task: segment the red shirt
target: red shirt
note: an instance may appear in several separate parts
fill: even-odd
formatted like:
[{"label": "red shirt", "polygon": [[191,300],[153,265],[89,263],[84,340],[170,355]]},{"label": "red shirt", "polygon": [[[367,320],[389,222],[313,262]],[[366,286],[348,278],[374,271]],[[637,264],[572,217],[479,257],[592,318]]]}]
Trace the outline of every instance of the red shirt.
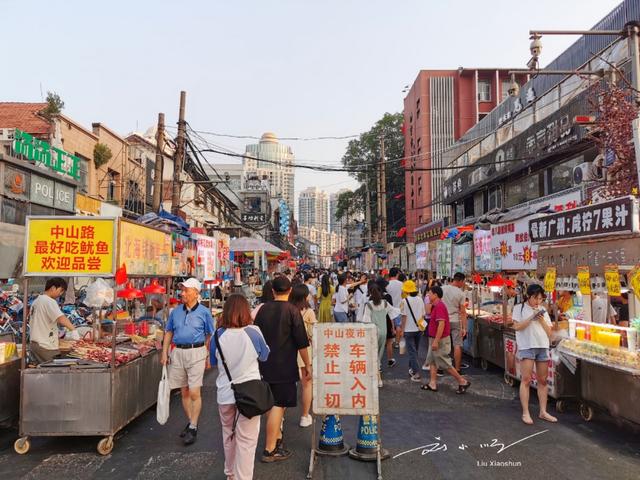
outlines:
[{"label": "red shirt", "polygon": [[449,337],[450,333],[450,325],[449,316],[447,308],[445,304],[442,300],[440,300],[433,305],[428,326],[428,336],[434,338],[436,337],[439,322],[444,320],[445,324],[443,333],[441,338]]}]

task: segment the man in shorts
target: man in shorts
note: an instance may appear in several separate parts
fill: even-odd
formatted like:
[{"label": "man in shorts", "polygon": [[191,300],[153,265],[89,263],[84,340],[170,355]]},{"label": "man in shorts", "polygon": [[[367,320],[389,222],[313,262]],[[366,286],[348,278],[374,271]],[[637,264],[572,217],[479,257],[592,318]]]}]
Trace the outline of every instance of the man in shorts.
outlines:
[{"label": "man in shorts", "polygon": [[259,327],[270,350],[269,358],[260,364],[260,372],[264,380],[270,385],[274,400],[274,406],[267,414],[265,449],[262,456],[262,462],[270,463],[288,459],[293,454],[282,446],[282,427],[285,409],[297,406],[297,387],[296,383],[299,379],[299,371],[297,361],[298,352],[304,363],[304,372],[306,379],[311,379],[311,363],[308,353],[309,342],[300,310],[287,301],[291,290],[291,281],[284,275],[273,280],[272,285],[275,300],[264,304],[257,314],[254,324]]},{"label": "man in shorts", "polygon": [[442,287],[443,295],[442,299],[448,311],[451,331],[451,339],[453,347],[455,368],[460,372],[461,368],[468,368],[470,365],[462,363],[462,352],[463,342],[466,335],[467,321],[465,299],[465,295],[463,291],[465,280],[465,274],[457,272],[450,283]]},{"label": "man in shorts", "polygon": [[[201,285],[197,279],[190,278],[179,285],[181,290],[182,304],[173,309],[169,317],[165,331],[161,361],[162,365],[168,365],[168,373],[170,388],[181,388],[182,404],[189,422],[180,434],[186,446],[196,442],[198,419],[202,408],[201,391],[205,369],[209,368],[209,349],[210,339],[214,329],[213,319],[209,310],[198,302]],[[175,349],[169,354],[170,346],[173,341]]]},{"label": "man in shorts", "polygon": [[452,365],[449,355],[451,351],[450,326],[448,311],[443,301],[443,292],[441,287],[437,286],[432,286],[429,291],[430,302],[433,306],[431,312],[431,318],[428,327],[428,334],[429,338],[428,347],[427,362],[430,368],[430,381],[420,387],[421,389],[431,391],[437,391],[437,370],[442,369],[449,373],[458,383],[457,394],[464,394],[470,385],[470,382],[464,379]]}]

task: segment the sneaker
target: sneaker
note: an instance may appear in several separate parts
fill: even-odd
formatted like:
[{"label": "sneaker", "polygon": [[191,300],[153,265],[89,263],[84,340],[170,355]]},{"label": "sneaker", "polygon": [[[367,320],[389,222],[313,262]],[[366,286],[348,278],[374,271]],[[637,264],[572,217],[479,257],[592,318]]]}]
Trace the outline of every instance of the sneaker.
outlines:
[{"label": "sneaker", "polygon": [[395,366],[397,362],[396,359],[392,358],[391,360],[388,360],[388,368],[394,367]]},{"label": "sneaker", "polygon": [[183,441],[184,445],[190,445],[194,443],[196,443],[195,442],[197,438],[197,429],[188,428]]},{"label": "sneaker", "polygon": [[399,345],[398,343],[394,341],[393,344],[393,348],[395,349],[399,349]]},{"label": "sneaker", "polygon": [[416,373],[410,368],[408,372],[410,377],[413,377]]},{"label": "sneaker", "polygon": [[182,430],[180,434],[179,433],[180,438],[184,438],[186,435],[189,429],[190,425],[189,421],[183,430]]},{"label": "sneaker", "polygon": [[313,418],[311,415],[307,415],[305,416],[301,416],[299,425],[301,426],[299,427],[305,428],[311,426],[313,422]]},{"label": "sneaker", "polygon": [[383,381],[384,380],[380,379],[378,381],[378,388],[382,388],[383,386]]},{"label": "sneaker", "polygon": [[409,379],[413,382],[421,382],[421,376],[419,374],[415,374]]},{"label": "sneaker", "polygon": [[437,372],[437,376],[439,377],[443,377],[444,375],[444,371],[440,369],[438,369]]},{"label": "sneaker", "polygon": [[429,365],[425,362],[422,367],[422,370],[427,371],[431,370],[430,369]]},{"label": "sneaker", "polygon": [[280,447],[276,447],[271,453],[264,449],[261,459],[262,463],[272,463],[289,459],[292,455],[291,451],[284,449]]},{"label": "sneaker", "polygon": [[467,364],[463,362],[461,362],[461,369],[466,369],[470,368],[469,364]]}]

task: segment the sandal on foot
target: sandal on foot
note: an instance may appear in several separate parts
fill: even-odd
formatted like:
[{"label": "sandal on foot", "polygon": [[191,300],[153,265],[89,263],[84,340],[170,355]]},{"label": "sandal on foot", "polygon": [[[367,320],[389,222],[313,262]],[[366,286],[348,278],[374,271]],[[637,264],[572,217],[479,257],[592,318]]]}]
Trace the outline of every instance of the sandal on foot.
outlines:
[{"label": "sandal on foot", "polygon": [[438,388],[433,388],[427,383],[428,384],[423,384],[420,388],[423,390],[435,392],[439,391],[438,390]]},{"label": "sandal on foot", "polygon": [[456,394],[462,394],[466,393],[467,389],[470,387],[471,383],[467,381],[468,382],[464,385],[458,385],[458,390],[457,388]]},{"label": "sandal on foot", "polygon": [[539,418],[545,421],[552,423],[556,423],[558,422],[557,418],[556,418],[552,416],[547,413],[548,414],[543,414],[539,415]]},{"label": "sandal on foot", "polygon": [[523,414],[521,418],[523,423],[527,425],[533,425],[533,420],[529,417],[528,421],[527,419],[528,418],[524,415]]}]

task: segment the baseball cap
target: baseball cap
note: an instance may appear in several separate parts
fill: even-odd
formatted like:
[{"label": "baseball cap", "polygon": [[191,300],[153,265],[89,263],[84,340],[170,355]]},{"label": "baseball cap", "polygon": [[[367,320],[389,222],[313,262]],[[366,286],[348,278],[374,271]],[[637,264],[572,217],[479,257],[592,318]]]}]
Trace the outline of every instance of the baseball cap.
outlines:
[{"label": "baseball cap", "polygon": [[190,278],[185,281],[180,283],[179,286],[180,287],[197,289],[195,290],[199,291],[201,290],[201,283],[195,278]]}]

